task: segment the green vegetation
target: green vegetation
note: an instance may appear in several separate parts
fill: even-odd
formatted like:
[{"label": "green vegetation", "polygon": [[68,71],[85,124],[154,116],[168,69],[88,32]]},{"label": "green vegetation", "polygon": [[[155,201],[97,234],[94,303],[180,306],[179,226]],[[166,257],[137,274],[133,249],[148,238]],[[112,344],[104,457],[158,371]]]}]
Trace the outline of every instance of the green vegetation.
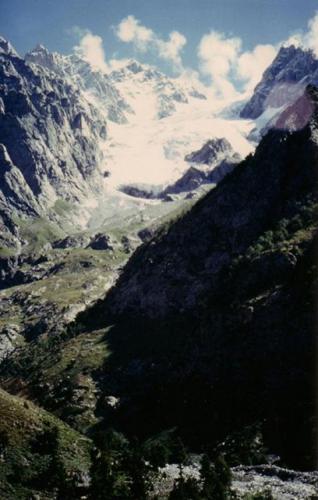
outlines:
[{"label": "green vegetation", "polygon": [[[258,239],[245,253],[246,258],[252,259],[263,253],[269,253],[275,251],[281,251],[286,253],[294,248],[300,252],[303,243],[311,239],[316,229],[318,209],[318,205],[313,197],[309,197],[300,203],[296,203],[298,213],[289,219],[285,218],[281,219],[271,230],[267,231],[262,235]],[[299,252],[296,256],[301,255]]]},{"label": "green vegetation", "polygon": [[109,431],[101,435],[95,436],[95,441],[98,445],[98,452],[96,449],[92,464],[92,480],[90,492],[90,497],[95,500],[105,500],[109,498],[121,500],[126,499],[143,500],[147,498],[152,486],[152,476],[153,470],[151,464],[145,460],[141,446],[136,442],[129,443],[127,439],[122,435],[113,431]]},{"label": "green vegetation", "polygon": [[14,256],[16,253],[16,249],[7,247],[1,247],[0,250],[0,258],[3,257],[7,258],[8,257]]},{"label": "green vegetation", "polygon": [[90,465],[90,456],[91,442],[68,426],[50,414],[39,408],[29,401],[12,396],[0,389],[0,491],[1,497],[9,500],[28,499],[39,491],[47,495],[42,498],[54,498],[54,491],[61,488],[61,475],[65,486],[72,483],[75,479],[88,472]]},{"label": "green vegetation", "polygon": [[74,208],[74,204],[71,203],[66,200],[59,198],[61,199],[57,199],[53,207],[53,210],[60,216],[67,216],[72,209]]},{"label": "green vegetation", "polygon": [[[158,456],[153,454],[149,458],[149,442],[141,443],[135,440],[130,441],[122,434],[109,429],[108,431],[96,434],[94,439],[95,443],[92,460],[90,496],[91,500],[124,499],[142,500],[149,498],[166,498],[161,482],[162,480]],[[198,479],[191,475],[185,475],[184,466],[190,462],[190,458],[185,447],[180,439],[175,436],[173,431],[160,436],[155,439],[159,452],[159,443],[163,446],[170,459],[161,465],[165,465],[171,461],[178,465],[178,475],[169,494],[169,500],[226,500],[232,498],[231,485],[231,472],[223,457],[219,454],[213,462],[206,455],[202,457],[201,462],[200,474]]]},{"label": "green vegetation", "polygon": [[108,355],[105,331],[101,331],[73,336],[61,334],[57,336],[52,335],[43,337],[26,345],[7,365],[5,361],[1,369],[6,373],[7,378],[1,382],[10,391],[19,390],[19,386],[11,382],[18,377],[23,383],[23,392],[38,402],[44,407],[79,430],[84,431],[93,426],[97,421],[95,413],[97,388],[96,383],[96,374],[102,367]]},{"label": "green vegetation", "polygon": [[15,217],[14,220],[15,224],[20,228],[21,237],[28,242],[28,250],[32,251],[37,250],[44,246],[47,242],[51,242],[62,237],[63,237],[64,233],[57,224],[52,222],[47,219],[41,217],[35,218],[24,219]]},{"label": "green vegetation", "polygon": [[224,456],[227,462],[232,466],[236,466],[241,464],[252,465],[264,464],[267,460],[266,456],[268,451],[264,445],[264,439],[262,431],[262,427],[259,423],[257,424],[251,425],[229,435],[216,447],[217,451]]}]

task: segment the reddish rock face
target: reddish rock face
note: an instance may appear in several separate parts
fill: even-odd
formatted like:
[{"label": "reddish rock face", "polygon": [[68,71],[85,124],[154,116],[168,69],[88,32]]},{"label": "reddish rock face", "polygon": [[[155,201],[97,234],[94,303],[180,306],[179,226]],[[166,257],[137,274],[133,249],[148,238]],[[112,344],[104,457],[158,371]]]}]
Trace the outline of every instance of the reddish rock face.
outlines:
[{"label": "reddish rock face", "polygon": [[318,77],[318,61],[313,52],[309,50],[303,50],[292,45],[288,47],[282,47],[274,60],[264,73],[262,79],[254,90],[253,95],[241,111],[240,115],[242,118],[255,119],[259,117],[268,107],[277,108],[293,103],[303,91],[306,85],[310,84],[317,85]]},{"label": "reddish rock face", "polygon": [[282,112],[275,124],[275,128],[285,130],[294,131],[303,129],[307,125],[311,118],[314,110],[314,106],[309,96],[305,93],[292,105]]}]

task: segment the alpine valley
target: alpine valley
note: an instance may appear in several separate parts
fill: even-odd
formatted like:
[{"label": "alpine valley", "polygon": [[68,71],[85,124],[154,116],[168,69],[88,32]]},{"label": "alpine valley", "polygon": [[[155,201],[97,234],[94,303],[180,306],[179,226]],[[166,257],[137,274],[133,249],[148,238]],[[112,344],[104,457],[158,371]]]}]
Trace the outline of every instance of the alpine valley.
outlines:
[{"label": "alpine valley", "polygon": [[8,41],[0,37],[0,497],[5,500],[142,499],[312,499],[318,497],[316,383],[317,199],[318,137],[318,60],[312,51],[283,45],[249,97],[224,107],[213,97],[208,88],[190,76],[168,77],[154,67],[129,59],[107,73],[93,67],[78,53],[64,55],[49,51],[41,44],[21,58]]}]

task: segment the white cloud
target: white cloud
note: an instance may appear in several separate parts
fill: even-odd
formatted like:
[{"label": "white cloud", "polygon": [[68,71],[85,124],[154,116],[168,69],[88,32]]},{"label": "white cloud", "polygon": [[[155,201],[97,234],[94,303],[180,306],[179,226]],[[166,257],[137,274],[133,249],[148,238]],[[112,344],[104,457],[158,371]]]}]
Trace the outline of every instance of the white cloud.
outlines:
[{"label": "white cloud", "polygon": [[313,18],[309,20],[308,25],[308,32],[305,34],[304,39],[304,45],[309,48],[313,50],[318,57],[318,13],[317,11],[315,15]]},{"label": "white cloud", "polygon": [[221,33],[212,30],[210,33],[203,36],[198,47],[198,54],[200,62],[200,69],[202,73],[211,77],[211,81],[214,93],[216,97],[229,101],[236,98],[238,94],[230,80],[230,72],[238,56],[241,46],[241,40],[238,38],[227,38]]},{"label": "white cloud", "polygon": [[282,45],[286,46],[293,45],[297,47],[301,47],[305,49],[311,49],[315,54],[318,58],[318,10],[313,17],[309,20],[307,26],[307,32],[300,32],[292,33],[288,39],[284,41]]},{"label": "white cloud", "polygon": [[[270,45],[258,45],[251,51],[242,52],[242,40],[237,37],[227,37],[222,33],[211,31],[210,33],[203,36],[198,47],[199,66],[202,74],[210,76],[213,91],[215,96],[226,101],[231,101],[244,96],[251,92],[260,79],[264,71],[273,60],[277,52],[274,46]],[[239,93],[233,82],[240,80],[243,85],[242,93]]]},{"label": "white cloud", "polygon": [[172,62],[176,71],[181,72],[183,68],[181,56],[181,52],[184,46],[186,45],[187,41],[185,36],[177,31],[174,31],[170,33],[168,41],[164,41],[159,39],[156,40],[158,46],[159,56],[160,58],[165,59]]},{"label": "white cloud", "polygon": [[241,46],[241,40],[238,38],[227,38],[221,33],[212,30],[209,35],[204,35],[200,41],[198,54],[202,62],[202,71],[212,76],[223,77],[227,76],[232,65],[236,58]]},{"label": "white cloud", "polygon": [[303,37],[302,33],[298,32],[299,33],[295,33],[289,36],[289,38],[282,43],[282,46],[287,47],[293,45],[296,47],[299,47],[303,45]]},{"label": "white cloud", "polygon": [[108,61],[108,64],[110,71],[117,70],[119,70],[123,68],[128,65],[128,63],[132,60],[125,58],[119,59],[113,58]]},{"label": "white cloud", "polygon": [[246,83],[244,91],[248,93],[252,91],[260,80],[265,69],[271,64],[277,53],[277,51],[275,47],[269,44],[265,45],[258,45],[251,51],[244,52],[238,57],[236,70],[238,77]]},{"label": "white cloud", "polygon": [[116,30],[117,37],[122,41],[126,43],[133,43],[137,49],[142,51],[146,51],[149,45],[154,39],[154,32],[150,29],[140,24],[140,21],[133,16],[129,15],[120,22]]},{"label": "white cloud", "polygon": [[185,36],[177,31],[172,31],[169,35],[168,40],[164,40],[151,29],[141,24],[139,20],[132,15],[129,15],[121,21],[115,29],[115,32],[118,38],[123,42],[133,44],[136,50],[143,52],[150,51],[157,55],[160,58],[170,62],[175,72],[181,72],[183,69],[181,53],[187,41]]},{"label": "white cloud", "polygon": [[81,38],[78,45],[74,47],[75,52],[87,62],[89,63],[94,71],[100,70],[106,73],[109,69],[106,62],[105,53],[103,47],[103,41],[101,37],[97,35],[95,35],[88,31],[82,33]]}]

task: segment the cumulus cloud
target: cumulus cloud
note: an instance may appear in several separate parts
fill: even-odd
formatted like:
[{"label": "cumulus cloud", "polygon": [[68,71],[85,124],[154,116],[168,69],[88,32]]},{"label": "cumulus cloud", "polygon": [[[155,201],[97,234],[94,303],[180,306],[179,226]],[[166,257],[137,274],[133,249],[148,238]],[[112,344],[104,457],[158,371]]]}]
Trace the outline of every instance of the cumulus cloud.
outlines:
[{"label": "cumulus cloud", "polygon": [[94,71],[100,70],[104,72],[110,71],[107,63],[106,62],[105,52],[103,48],[103,41],[101,37],[97,35],[95,35],[88,31],[83,32],[82,31],[78,32],[81,36],[79,44],[74,47],[75,52],[87,62],[89,63]]},{"label": "cumulus cloud", "polygon": [[[276,48],[271,45],[258,45],[251,51],[242,52],[242,40],[237,37],[227,37],[222,33],[211,31],[210,33],[203,36],[198,47],[199,66],[202,74],[210,76],[213,91],[215,96],[226,101],[230,101],[244,96],[251,92],[260,79],[264,71],[273,60],[277,52]],[[241,93],[236,89],[234,83],[241,82]]]},{"label": "cumulus cloud", "polygon": [[313,17],[309,20],[307,26],[307,31],[303,32],[299,31],[290,35],[288,39],[284,41],[282,45],[286,46],[293,45],[307,49],[313,50],[313,51],[318,58],[318,10]]},{"label": "cumulus cloud", "polygon": [[169,35],[168,40],[164,40],[151,29],[141,24],[141,22],[132,15],[129,15],[121,21],[115,29],[115,32],[118,38],[123,42],[128,43],[132,43],[135,49],[141,52],[151,51],[158,57],[171,63],[173,68],[177,72],[181,72],[183,69],[181,53],[187,41],[184,35],[176,31],[172,31]]},{"label": "cumulus cloud", "polygon": [[154,32],[150,29],[140,24],[140,21],[133,16],[129,15],[120,22],[116,30],[117,37],[122,41],[126,43],[133,43],[139,51],[145,51],[148,49],[149,45],[155,38]]},{"label": "cumulus cloud", "polygon": [[[248,51],[242,51],[242,41],[239,37],[229,36],[216,31],[203,35],[198,46],[199,70],[201,75],[210,77],[211,83],[211,91],[215,97],[228,101],[247,96],[260,80],[264,71],[270,64],[277,53],[279,46],[292,44],[313,50],[318,57],[318,10],[313,18],[309,20],[307,31],[294,33],[283,43],[276,46],[268,44],[260,44]],[[182,60],[182,52],[187,42],[186,37],[178,31],[172,31],[166,40],[149,28],[143,25],[134,15],[128,15],[114,28],[116,36],[123,42],[132,44],[135,49],[140,52],[149,52],[157,57],[170,63],[176,74],[183,76],[191,72],[191,78],[198,80],[198,74],[188,68],[184,68]],[[102,37],[76,27],[71,30],[80,39],[74,50],[96,70],[107,72],[122,66],[126,61],[116,59],[106,60]]]},{"label": "cumulus cloud", "polygon": [[221,33],[212,30],[210,33],[203,36],[199,44],[198,50],[198,54],[200,62],[200,69],[202,73],[211,77],[213,89],[217,97],[228,99],[235,98],[237,93],[233,85],[230,81],[230,74],[232,67],[236,60],[241,47],[241,40],[238,38],[227,38]]},{"label": "cumulus cloud", "polygon": [[260,80],[264,71],[272,62],[276,55],[277,51],[275,47],[269,44],[264,45],[257,45],[253,50],[242,53],[239,57],[237,61],[236,71],[239,78],[246,82],[244,91],[249,94],[255,87]]},{"label": "cumulus cloud", "polygon": [[307,47],[313,50],[318,57],[318,10],[315,15],[312,19],[309,20],[308,25],[308,31],[305,35],[304,37],[303,44]]},{"label": "cumulus cloud", "polygon": [[181,72],[183,67],[181,56],[181,52],[187,41],[185,36],[177,31],[174,31],[170,33],[168,41],[164,41],[157,38],[158,53],[160,58],[165,59],[172,62],[176,71]]}]

